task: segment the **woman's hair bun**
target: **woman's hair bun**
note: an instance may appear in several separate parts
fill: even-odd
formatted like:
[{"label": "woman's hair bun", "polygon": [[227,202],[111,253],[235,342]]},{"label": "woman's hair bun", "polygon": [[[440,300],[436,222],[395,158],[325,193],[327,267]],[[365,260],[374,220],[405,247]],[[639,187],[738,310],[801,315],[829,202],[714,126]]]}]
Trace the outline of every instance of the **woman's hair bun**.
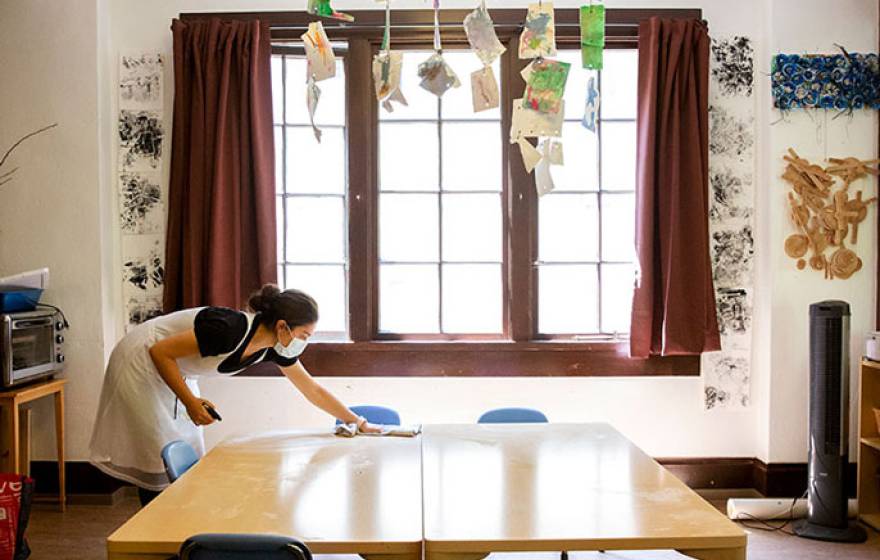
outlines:
[{"label": "woman's hair bun", "polygon": [[280,293],[280,289],[275,284],[264,284],[262,288],[251,295],[248,301],[249,307],[255,312],[262,313],[271,312]]}]

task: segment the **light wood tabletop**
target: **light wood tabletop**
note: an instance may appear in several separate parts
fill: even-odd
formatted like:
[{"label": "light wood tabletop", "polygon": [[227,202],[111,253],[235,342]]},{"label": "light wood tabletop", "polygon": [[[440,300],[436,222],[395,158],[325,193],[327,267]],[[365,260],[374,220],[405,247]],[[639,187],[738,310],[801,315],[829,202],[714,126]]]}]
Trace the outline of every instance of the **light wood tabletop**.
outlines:
[{"label": "light wood tabletop", "polygon": [[339,438],[328,432],[285,432],[229,440],[211,450],[195,466],[110,536],[107,542],[109,560],[166,558],[175,553],[186,538],[197,533],[269,533],[294,536],[304,541],[315,554],[361,554],[373,559],[415,559],[421,557],[422,539],[420,442],[417,438]]},{"label": "light wood tabletop", "polygon": [[675,549],[689,557],[711,560],[745,560],[746,533],[607,424],[486,424],[482,425],[425,425],[423,436],[424,494],[423,498],[425,551],[427,560],[480,558],[491,552]]}]

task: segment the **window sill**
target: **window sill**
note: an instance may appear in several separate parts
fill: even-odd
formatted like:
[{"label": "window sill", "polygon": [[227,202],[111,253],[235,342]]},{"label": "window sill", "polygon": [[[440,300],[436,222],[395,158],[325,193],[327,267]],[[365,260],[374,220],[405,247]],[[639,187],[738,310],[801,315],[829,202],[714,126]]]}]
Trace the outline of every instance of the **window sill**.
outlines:
[{"label": "window sill", "polygon": [[[313,342],[302,356],[302,364],[316,377],[563,377],[610,376],[697,376],[700,372],[700,358],[691,356],[655,357],[644,360],[628,357],[628,343],[617,341],[553,341],[524,342],[504,341],[443,342],[429,341]],[[276,372],[261,372],[250,375],[271,375]]]}]

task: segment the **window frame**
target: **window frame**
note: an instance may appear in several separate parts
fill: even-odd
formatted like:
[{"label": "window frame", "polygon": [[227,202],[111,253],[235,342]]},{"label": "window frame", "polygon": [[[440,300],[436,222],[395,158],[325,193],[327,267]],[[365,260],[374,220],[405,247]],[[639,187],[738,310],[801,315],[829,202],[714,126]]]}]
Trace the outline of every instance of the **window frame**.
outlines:
[{"label": "window frame", "polygon": [[[633,359],[628,356],[628,340],[579,340],[567,335],[537,335],[538,202],[531,175],[525,171],[517,146],[507,142],[511,114],[507,109],[526,85],[519,73],[530,61],[517,58],[518,39],[526,9],[499,9],[490,11],[499,37],[507,48],[500,61],[502,158],[503,243],[503,331],[501,335],[416,335],[380,333],[378,329],[379,287],[378,222],[378,106],[374,97],[371,63],[381,43],[385,15],[383,10],[354,11],[355,22],[343,24],[326,19],[322,20],[330,41],[346,41],[346,144],[364,149],[347,149],[348,202],[348,342],[314,341],[302,358],[305,366],[315,376],[443,376],[699,376],[700,356],[674,356]],[[606,48],[637,48],[639,22],[650,17],[702,18],[701,9],[610,9],[606,10]],[[317,17],[301,12],[249,12],[180,14],[183,21],[217,17],[228,20],[260,20],[269,24],[273,41],[295,41]],[[433,10],[398,10],[392,12],[392,45],[396,48],[415,48],[432,45]],[[569,48],[579,48],[579,9],[556,9],[556,44]],[[470,10],[440,10],[441,36],[447,46],[468,45],[461,23]],[[277,368],[263,368],[252,375],[278,375]],[[290,47],[282,46],[272,51],[291,53]]]}]

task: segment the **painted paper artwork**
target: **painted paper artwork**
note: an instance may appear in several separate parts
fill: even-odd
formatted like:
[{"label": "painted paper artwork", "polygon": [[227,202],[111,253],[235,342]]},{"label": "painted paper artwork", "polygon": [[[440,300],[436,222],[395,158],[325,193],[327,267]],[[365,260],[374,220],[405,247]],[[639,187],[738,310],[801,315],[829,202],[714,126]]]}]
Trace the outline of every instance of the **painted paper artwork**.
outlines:
[{"label": "painted paper artwork", "polygon": [[581,6],[579,11],[580,21],[580,37],[582,61],[582,67],[589,69],[603,69],[603,54],[605,43],[605,6],[600,4],[591,4],[587,6]]},{"label": "painted paper artwork", "polygon": [[314,118],[318,103],[320,99],[321,91],[317,85],[314,77],[309,77],[306,89],[306,98],[307,108],[311,125],[316,140],[319,144],[321,141],[321,130],[316,126]]},{"label": "painted paper artwork", "polygon": [[463,23],[468,41],[472,49],[485,66],[491,65],[506,49],[498,39],[495,31],[493,22],[486,7],[485,2],[481,2],[480,6],[467,15]]},{"label": "painted paper artwork", "polygon": [[554,60],[542,59],[532,63],[523,100],[525,106],[533,110],[546,113],[554,113],[559,112],[571,64]]},{"label": "painted paper artwork", "polygon": [[163,257],[159,250],[158,242],[145,255],[133,256],[124,259],[123,268],[123,279],[127,286],[141,292],[145,292],[149,290],[160,289],[164,283],[164,272]]},{"label": "painted paper artwork", "polygon": [[127,109],[160,109],[162,105],[162,84],[163,58],[161,54],[155,53],[154,54],[120,55],[119,72],[119,107]]},{"label": "painted paper artwork", "polygon": [[596,85],[596,77],[591,75],[588,80],[587,87],[584,114],[582,121],[582,126],[588,130],[595,133],[597,128],[598,114],[600,102],[600,95]]},{"label": "painted paper artwork", "polygon": [[330,0],[308,0],[307,11],[310,14],[346,22],[354,22],[354,17],[349,14],[336,11],[330,4]]},{"label": "painted paper artwork", "polygon": [[372,70],[377,101],[389,112],[393,112],[392,101],[406,106],[408,104],[400,89],[402,62],[402,53],[398,51],[383,51],[375,55],[372,64]]},{"label": "painted paper artwork", "polygon": [[880,61],[877,54],[848,53],[844,50],[842,54],[820,55],[779,54],[773,57],[771,70],[772,92],[775,107],[782,110],[799,109],[831,109],[841,111],[850,111],[860,109],[880,109]]},{"label": "painted paper artwork", "polygon": [[130,330],[134,327],[151,319],[162,315],[162,302],[160,297],[130,297],[126,305],[126,311],[127,325],[126,330]]},{"label": "painted paper artwork", "polygon": [[712,63],[711,76],[723,96],[751,96],[754,78],[754,51],[749,38],[742,36],[734,36],[729,38],[712,39],[711,46]]},{"label": "painted paper artwork", "polygon": [[707,365],[714,373],[716,383],[706,384],[704,388],[705,408],[709,409],[734,406],[745,407],[749,405],[750,365],[750,355],[747,351],[729,352],[723,352],[709,353],[707,360]]},{"label": "painted paper artwork", "polygon": [[554,12],[552,2],[545,2],[541,4],[529,4],[528,13],[520,38],[518,55],[520,59],[556,56]]},{"label": "painted paper artwork", "polygon": [[543,137],[561,137],[565,102],[561,102],[560,109],[555,113],[544,113],[527,108],[522,99],[515,99],[513,103],[513,109],[509,141],[516,144],[520,138]]},{"label": "painted paper artwork", "polygon": [[125,171],[155,170],[160,168],[162,152],[162,144],[164,136],[164,129],[159,113],[150,111],[138,111],[120,110],[118,128],[121,169]]},{"label": "painted paper artwork", "polygon": [[336,62],[332,47],[321,22],[319,21],[309,23],[307,32],[300,37],[303,41],[307,60],[307,78],[313,77],[315,81],[321,81],[335,76],[336,70]]},{"label": "painted paper artwork", "polygon": [[530,142],[526,138],[522,137],[517,142],[520,148],[521,155],[525,168],[528,173],[531,173],[541,160],[543,156],[541,152]]},{"label": "painted paper artwork", "polygon": [[491,66],[486,66],[481,69],[474,72],[470,75],[471,83],[473,107],[474,112],[478,112],[499,107],[499,92],[498,85]]},{"label": "painted paper artwork", "polygon": [[119,178],[120,210],[120,221],[122,233],[127,235],[161,233],[165,224],[164,207],[158,173],[122,173]]},{"label": "painted paper artwork", "polygon": [[747,115],[739,116],[730,108],[718,103],[709,105],[709,150],[711,155],[724,156],[734,158],[742,162],[751,157],[752,149],[755,139],[753,116]]},{"label": "painted paper artwork", "polygon": [[747,281],[746,276],[750,274],[754,251],[754,241],[750,224],[739,228],[714,231],[710,244],[711,248],[711,257],[713,261],[713,276],[716,287],[730,287],[741,286]]},{"label": "painted paper artwork", "polygon": [[418,70],[418,75],[421,79],[420,86],[424,89],[440,97],[447,91],[453,87],[457,88],[461,85],[457,76],[450,66],[446,63],[442,56],[439,52],[435,52],[426,60],[419,65]]}]

